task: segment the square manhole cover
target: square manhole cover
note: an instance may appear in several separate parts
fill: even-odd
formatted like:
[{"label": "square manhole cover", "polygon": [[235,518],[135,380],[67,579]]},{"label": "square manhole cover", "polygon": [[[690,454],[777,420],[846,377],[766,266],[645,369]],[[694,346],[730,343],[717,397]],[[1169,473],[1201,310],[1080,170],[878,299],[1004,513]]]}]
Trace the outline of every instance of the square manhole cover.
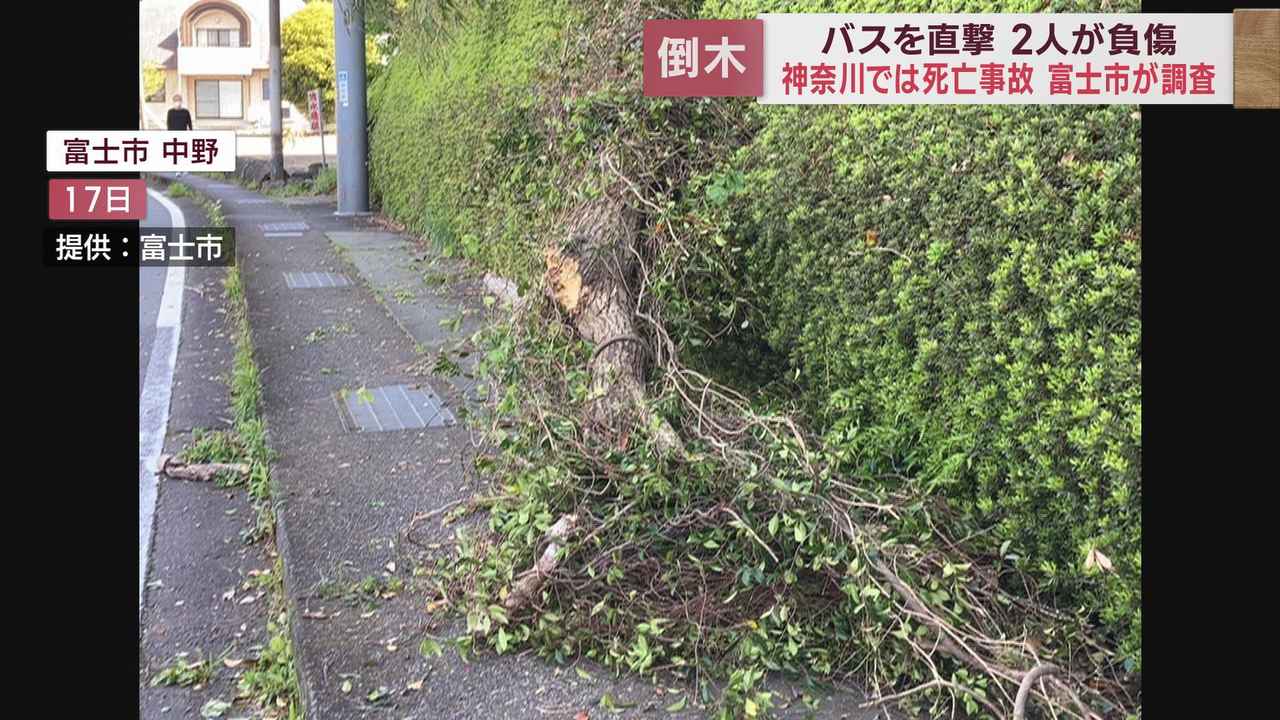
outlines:
[{"label": "square manhole cover", "polygon": [[341,392],[335,396],[343,426],[350,431],[369,432],[389,431],[431,427],[454,426],[457,421],[435,393],[425,386],[394,385]]},{"label": "square manhole cover", "polygon": [[339,287],[351,286],[351,281],[344,275],[326,272],[286,272],[284,275],[288,289],[297,289]]},{"label": "square manhole cover", "polygon": [[263,223],[258,227],[262,228],[262,232],[306,232],[310,227],[305,223]]}]

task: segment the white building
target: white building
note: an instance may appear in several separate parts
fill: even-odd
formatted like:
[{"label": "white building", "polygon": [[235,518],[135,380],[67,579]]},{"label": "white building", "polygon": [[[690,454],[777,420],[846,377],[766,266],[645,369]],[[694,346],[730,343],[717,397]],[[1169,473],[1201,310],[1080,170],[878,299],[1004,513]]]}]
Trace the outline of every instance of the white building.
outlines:
[{"label": "white building", "polygon": [[[165,116],[175,94],[180,94],[198,129],[269,129],[269,61],[268,0],[140,0],[141,59],[144,67],[160,68],[166,75],[163,89],[144,99],[144,122],[146,128],[164,128]],[[286,128],[302,129],[307,126],[305,115],[285,100],[283,104]],[[281,20],[302,8],[305,0],[281,0]]]}]

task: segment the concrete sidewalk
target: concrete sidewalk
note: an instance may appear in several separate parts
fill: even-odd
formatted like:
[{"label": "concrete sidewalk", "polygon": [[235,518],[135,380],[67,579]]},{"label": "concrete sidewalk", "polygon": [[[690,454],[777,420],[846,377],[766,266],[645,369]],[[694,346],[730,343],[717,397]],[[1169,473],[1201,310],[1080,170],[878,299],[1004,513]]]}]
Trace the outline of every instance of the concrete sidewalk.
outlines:
[{"label": "concrete sidewalk", "polygon": [[[280,549],[284,556],[296,655],[307,717],[317,720],[357,718],[574,718],[584,711],[591,717],[704,717],[707,711],[690,700],[682,712],[664,711],[682,695],[632,675],[616,678],[590,662],[559,668],[529,655],[483,655],[465,662],[445,644],[466,627],[460,618],[439,618],[425,610],[433,588],[425,572],[439,555],[449,557],[454,528],[442,525],[439,517],[405,537],[412,518],[481,490],[464,462],[471,439],[464,418],[471,381],[464,375],[437,378],[424,369],[437,351],[457,348],[483,320],[483,286],[465,266],[437,255],[412,238],[383,231],[367,220],[334,217],[332,200],[277,202],[228,183],[188,174],[183,181],[219,201],[230,224],[235,225],[272,446],[280,455],[273,468]],[[877,717],[875,712],[854,710],[859,697],[846,697],[813,715],[797,700],[799,689],[786,688],[778,695],[779,717]],[[458,422],[442,425],[422,416],[409,394],[437,399]],[[417,649],[428,636],[446,646],[443,656],[425,657]],[[611,714],[598,706],[606,692],[623,710]],[[375,431],[352,431],[359,424]]]}]

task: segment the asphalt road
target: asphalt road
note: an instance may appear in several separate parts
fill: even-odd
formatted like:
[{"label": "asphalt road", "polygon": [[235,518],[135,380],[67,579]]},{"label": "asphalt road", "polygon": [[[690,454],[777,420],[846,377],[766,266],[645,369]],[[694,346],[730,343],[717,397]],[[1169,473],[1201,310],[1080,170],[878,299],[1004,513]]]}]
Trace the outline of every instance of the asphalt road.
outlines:
[{"label": "asphalt road", "polygon": [[[156,333],[156,323],[165,283],[167,267],[144,267],[139,269],[139,305],[140,309],[139,326],[140,350],[139,377],[139,391],[141,395]],[[141,224],[143,228],[173,226],[173,221],[167,208],[148,197],[147,216]]]},{"label": "asphalt road", "polygon": [[[273,565],[270,542],[247,543],[245,533],[257,526],[257,513],[246,487],[157,478],[152,469],[159,452],[176,453],[191,445],[198,431],[230,429],[230,389],[226,381],[233,367],[234,345],[227,323],[228,301],[223,292],[224,267],[178,267],[147,271],[139,280],[143,304],[139,323],[151,340],[139,350],[148,363],[140,401],[140,570],[146,570],[140,592],[139,720],[198,719],[209,700],[231,701],[238,696],[243,671],[219,663],[214,678],[195,687],[152,685],[158,674],[173,666],[176,657],[245,661],[257,657],[272,639],[268,627],[274,608],[257,578]],[[192,201],[173,200],[177,217],[163,213],[171,208],[151,194],[148,203],[158,207],[147,222],[163,226],[200,227],[206,220]],[[224,717],[271,717],[249,702],[239,701]]]},{"label": "asphalt road", "polygon": [[[139,606],[141,611],[149,551],[152,539],[157,490],[154,466],[162,450],[167,427],[174,372],[181,327],[182,304],[186,273],[183,267],[147,267],[139,270],[140,321],[139,495]],[[185,225],[181,211],[167,199],[152,191],[148,191],[148,215],[140,227],[164,227]]]}]

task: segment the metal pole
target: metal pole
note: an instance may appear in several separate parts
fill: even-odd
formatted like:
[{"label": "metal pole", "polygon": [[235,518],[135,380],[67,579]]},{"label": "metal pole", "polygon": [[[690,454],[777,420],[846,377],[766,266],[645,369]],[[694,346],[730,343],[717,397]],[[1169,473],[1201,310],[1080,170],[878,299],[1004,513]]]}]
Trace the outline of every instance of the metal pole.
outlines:
[{"label": "metal pole", "polygon": [[[145,119],[145,66],[141,42],[139,48],[139,130],[146,130]],[[141,4],[142,0],[139,0],[140,8],[140,17],[141,15]]]},{"label": "metal pole", "polygon": [[334,4],[335,28],[336,96],[335,110],[337,137],[338,195],[336,215],[368,214],[366,82],[364,12],[363,3],[350,0],[336,0]]},{"label": "metal pole", "polygon": [[271,176],[273,180],[284,180],[283,141],[281,84],[281,35],[280,0],[269,0],[269,65],[270,69],[269,86],[269,100],[271,127]]},{"label": "metal pole", "polygon": [[319,117],[320,146],[322,155],[322,167],[328,167],[324,139],[326,131],[323,120],[323,111],[321,110]]}]

